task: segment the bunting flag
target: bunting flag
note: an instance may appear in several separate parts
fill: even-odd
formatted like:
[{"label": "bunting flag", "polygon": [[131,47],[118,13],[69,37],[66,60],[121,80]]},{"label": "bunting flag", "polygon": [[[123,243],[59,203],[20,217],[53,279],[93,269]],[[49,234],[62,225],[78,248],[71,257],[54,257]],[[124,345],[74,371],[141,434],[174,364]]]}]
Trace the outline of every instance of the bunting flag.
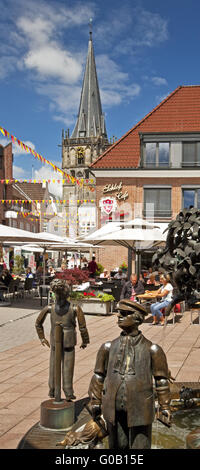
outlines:
[{"label": "bunting flag", "polygon": [[[43,179],[39,180],[33,179],[18,179],[12,178],[14,179],[1,179],[0,182],[2,184],[24,183],[33,183],[31,184],[40,183],[56,183],[60,184],[60,183],[64,184],[68,182],[68,180],[64,179],[59,180],[55,179]],[[94,180],[92,179],[88,179],[84,180],[83,177],[81,180],[80,178],[80,183],[85,185],[88,184],[94,184]],[[94,187],[88,188],[89,189],[92,191],[96,190],[95,189]]]},{"label": "bunting flag", "polygon": [[36,158],[41,161],[41,163],[47,164],[51,166],[55,172],[58,172],[66,178],[71,181],[72,184],[76,184],[81,185],[81,179],[78,179],[74,177],[62,170],[51,162],[39,154],[31,148],[18,139],[7,131],[7,130],[0,126],[0,130],[4,137],[11,138],[12,142],[15,144],[17,144],[24,150],[28,153],[30,153]]},{"label": "bunting flag", "polygon": [[[36,203],[51,204],[53,203],[62,204],[60,205],[68,203],[66,204],[72,203],[73,205],[74,201],[72,200],[57,200],[59,199],[51,200],[40,200],[26,199],[22,200],[0,199],[0,203],[5,204],[3,203],[15,204],[13,203],[19,204],[30,203]],[[93,203],[96,201],[93,199],[85,199],[80,200],[76,200],[77,203]]]}]

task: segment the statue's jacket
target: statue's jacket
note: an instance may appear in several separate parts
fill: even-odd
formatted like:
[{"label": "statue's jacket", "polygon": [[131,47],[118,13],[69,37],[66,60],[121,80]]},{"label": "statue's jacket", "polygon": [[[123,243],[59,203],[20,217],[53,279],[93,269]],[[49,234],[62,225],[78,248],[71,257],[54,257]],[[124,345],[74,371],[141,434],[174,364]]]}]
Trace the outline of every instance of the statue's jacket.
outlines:
[{"label": "statue's jacket", "polygon": [[44,338],[44,333],[43,324],[45,320],[48,313],[50,312],[51,329],[50,334],[50,340],[51,348],[55,349],[55,327],[57,322],[61,323],[63,334],[63,349],[74,347],[77,343],[76,322],[77,317],[79,328],[83,343],[88,345],[89,341],[89,337],[84,315],[81,308],[79,306],[75,307],[71,302],[67,313],[61,314],[56,313],[54,303],[50,308],[48,307],[44,308],[40,313],[36,321],[36,328],[39,338],[42,339]]},{"label": "statue's jacket", "polygon": [[[102,401],[102,412],[106,421],[115,424],[115,418],[116,410],[119,409],[120,403],[124,401],[124,408],[127,413],[127,421],[128,427],[146,425],[151,424],[154,419],[154,414],[153,377],[168,377],[168,367],[165,354],[161,347],[152,343],[143,336],[141,332],[136,336],[127,335],[122,332],[120,336],[111,342],[102,345],[98,353],[93,377],[90,384],[89,391],[90,398],[95,402],[95,396],[98,402]],[[102,387],[102,378],[99,382],[99,377],[104,378]]]}]

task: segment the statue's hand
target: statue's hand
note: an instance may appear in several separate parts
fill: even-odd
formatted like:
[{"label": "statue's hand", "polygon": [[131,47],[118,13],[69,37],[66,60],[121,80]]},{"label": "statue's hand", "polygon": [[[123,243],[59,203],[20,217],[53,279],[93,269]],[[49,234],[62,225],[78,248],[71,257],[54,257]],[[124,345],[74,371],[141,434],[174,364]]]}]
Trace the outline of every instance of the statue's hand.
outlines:
[{"label": "statue's hand", "polygon": [[96,404],[89,402],[86,408],[87,408],[93,419],[94,421],[95,419],[96,418],[101,415],[101,406],[100,404]]},{"label": "statue's hand", "polygon": [[50,345],[47,339],[45,338],[41,340],[41,344],[44,346],[47,345],[50,349]]},{"label": "statue's hand", "polygon": [[164,410],[159,410],[156,415],[156,418],[160,421],[165,425],[168,427],[172,426],[171,425],[171,413],[169,409],[162,409]]},{"label": "statue's hand", "polygon": [[80,347],[80,348],[85,349],[87,346],[87,344],[83,343],[82,343]]}]

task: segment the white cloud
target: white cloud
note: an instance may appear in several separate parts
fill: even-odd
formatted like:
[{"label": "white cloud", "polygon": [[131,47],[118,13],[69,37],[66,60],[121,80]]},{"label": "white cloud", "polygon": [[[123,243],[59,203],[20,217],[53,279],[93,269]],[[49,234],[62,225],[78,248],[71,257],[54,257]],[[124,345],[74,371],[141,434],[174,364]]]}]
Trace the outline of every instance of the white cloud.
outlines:
[{"label": "white cloud", "polygon": [[[167,40],[169,36],[168,29],[168,21],[164,18],[158,13],[151,12],[141,7],[137,7],[129,10],[129,18],[127,15],[129,28],[128,33],[126,30],[126,37],[118,40],[117,44],[114,49],[117,56],[120,54],[131,55],[137,55],[141,53],[141,47],[155,47],[159,45]],[[130,25],[130,18],[132,18],[132,21]],[[121,12],[118,12],[119,17]]]},{"label": "white cloud", "polygon": [[154,84],[154,85],[158,86],[162,85],[166,85],[168,84],[166,79],[162,77],[154,76],[156,77],[152,77],[152,81]]},{"label": "white cloud", "polygon": [[168,24],[167,20],[161,17],[161,15],[157,13],[153,13],[142,8],[138,8],[137,20],[134,34],[135,46],[146,46],[151,47],[162,42],[168,40]]},{"label": "white cloud", "polygon": [[13,165],[13,177],[17,179],[20,179],[25,177],[25,173],[26,174],[24,169],[15,165]]},{"label": "white cloud", "polygon": [[97,69],[98,76],[101,84],[101,97],[103,106],[119,105],[122,101],[128,98],[131,99],[139,95],[141,88],[137,83],[131,83],[129,75],[121,70],[118,64],[108,56],[105,54],[96,57]]},{"label": "white cloud", "polygon": [[[136,8],[128,3],[119,8],[117,14],[115,7],[107,10],[103,17],[98,16],[99,6],[94,2],[69,2],[70,4],[58,0],[55,2],[39,0],[32,1],[18,0],[17,4],[12,0],[7,0],[3,15],[4,21],[0,30],[0,79],[4,79],[15,71],[22,73],[23,80],[27,78],[33,89],[39,94],[47,98],[52,118],[70,127],[75,121],[78,110],[82,80],[82,74],[86,56],[86,46],[76,42],[76,28],[80,27],[81,31],[88,30],[88,22],[90,17],[97,18],[95,29],[95,40],[97,44],[106,45],[104,54],[96,55],[97,70],[101,93],[102,103],[104,107],[116,106],[139,95],[141,88],[129,74],[126,66],[119,66],[119,62],[114,60],[120,54],[127,54],[132,55],[141,50],[141,46],[153,47],[168,39],[168,25],[166,19],[157,13],[153,13],[141,7]],[[158,79],[165,80],[160,77],[154,77],[154,84],[158,86]],[[160,85],[168,84],[161,81]],[[72,31],[71,37],[68,35]]]},{"label": "white cloud", "polygon": [[[42,181],[43,179],[50,180],[56,180],[56,183],[50,182],[52,183],[48,183],[48,188],[50,193],[56,196],[61,199],[62,199],[62,176],[52,170],[51,169],[51,168],[45,165],[45,170],[43,165],[39,170],[35,170],[34,175],[34,179]],[[60,164],[56,165],[59,166],[59,165]],[[60,183],[57,182],[60,181]]]},{"label": "white cloud", "polygon": [[[27,155],[27,151],[23,148],[22,149],[21,145],[15,144],[13,144],[13,152],[14,156],[19,155]],[[23,141],[23,143],[32,149],[35,150],[35,145],[30,141]],[[29,151],[28,153],[30,153]]]},{"label": "white cloud", "polygon": [[53,45],[45,45],[39,49],[32,49],[24,58],[24,66],[28,69],[33,69],[39,74],[40,78],[57,78],[64,82],[69,83],[73,83],[77,81],[80,77],[82,69],[81,64],[75,59],[72,56],[69,52],[63,50]]}]

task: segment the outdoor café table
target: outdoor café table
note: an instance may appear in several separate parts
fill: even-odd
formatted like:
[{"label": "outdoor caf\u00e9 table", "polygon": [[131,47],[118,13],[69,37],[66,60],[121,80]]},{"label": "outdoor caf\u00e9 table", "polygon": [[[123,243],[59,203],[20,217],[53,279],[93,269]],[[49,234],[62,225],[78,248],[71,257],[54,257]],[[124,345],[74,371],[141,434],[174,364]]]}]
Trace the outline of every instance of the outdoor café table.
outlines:
[{"label": "outdoor caf\u00e9 table", "polygon": [[139,302],[146,301],[156,301],[157,297],[158,291],[146,291],[144,294],[140,294],[136,295],[137,299],[139,299]]}]

